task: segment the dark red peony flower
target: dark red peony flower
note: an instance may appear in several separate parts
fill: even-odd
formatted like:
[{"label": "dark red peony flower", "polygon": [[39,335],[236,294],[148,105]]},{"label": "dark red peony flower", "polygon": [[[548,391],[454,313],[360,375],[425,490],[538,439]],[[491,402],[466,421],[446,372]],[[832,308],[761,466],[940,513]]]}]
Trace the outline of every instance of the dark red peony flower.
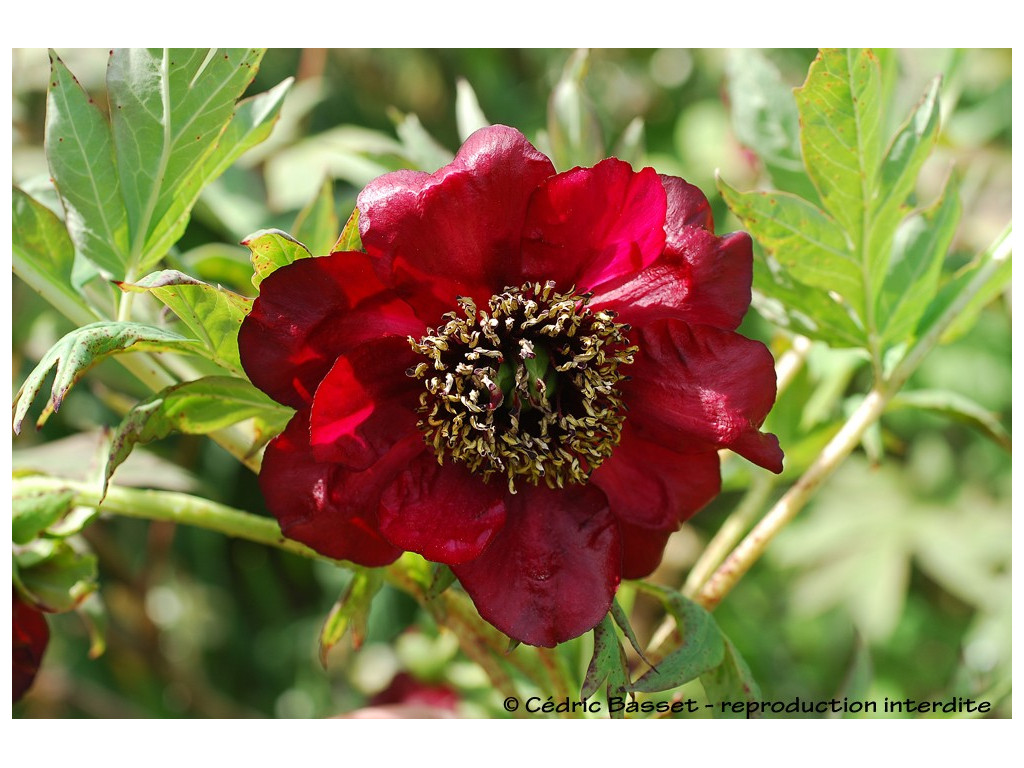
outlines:
[{"label": "dark red peony flower", "polygon": [[12,652],[12,693],[14,702],[20,700],[33,683],[49,639],[49,630],[44,614],[24,602],[14,593],[12,601],[12,621],[13,629]]},{"label": "dark red peony flower", "polygon": [[362,191],[357,204],[364,252],[342,252],[297,261],[269,275],[238,337],[242,361],[252,381],[276,400],[298,410],[285,431],[268,446],[260,476],[262,492],[286,535],[332,557],[370,566],[386,565],[406,549],[450,566],[486,620],[511,637],[527,644],[553,646],[593,628],[607,612],[620,579],[646,576],[658,565],[668,536],[720,491],[718,448],[728,448],[777,473],[783,458],[776,437],[758,431],[775,400],[774,362],[767,348],[734,332],[750,303],[752,244],[745,232],[715,237],[708,200],[687,182],[613,159],[556,174],[551,162],[514,129],[494,125],[470,136],[452,163],[433,174],[402,171],[381,176]]}]

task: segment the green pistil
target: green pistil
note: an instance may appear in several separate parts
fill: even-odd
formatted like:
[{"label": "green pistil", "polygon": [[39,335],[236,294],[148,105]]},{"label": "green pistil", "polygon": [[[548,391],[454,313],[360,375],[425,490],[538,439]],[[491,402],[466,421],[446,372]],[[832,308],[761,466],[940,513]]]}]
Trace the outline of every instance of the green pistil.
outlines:
[{"label": "green pistil", "polygon": [[517,478],[537,485],[542,479],[550,488],[585,482],[618,443],[625,414],[618,389],[620,365],[631,363],[635,349],[623,335],[629,326],[614,323],[614,312],[588,310],[589,294],[556,293],[552,282],[508,288],[488,301],[488,310],[478,310],[472,299],[459,297],[460,311],[443,315],[444,325],[418,341],[410,337],[410,345],[426,359],[406,372],[425,383],[418,410],[424,416],[418,425],[441,464],[447,456],[462,463],[488,481],[495,474],[506,476],[512,493]]}]

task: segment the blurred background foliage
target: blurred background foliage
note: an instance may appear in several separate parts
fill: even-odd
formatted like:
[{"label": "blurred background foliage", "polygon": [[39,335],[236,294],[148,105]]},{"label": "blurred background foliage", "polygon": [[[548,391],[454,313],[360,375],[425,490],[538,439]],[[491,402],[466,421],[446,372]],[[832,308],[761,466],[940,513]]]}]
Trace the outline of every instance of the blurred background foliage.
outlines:
[{"label": "blurred background foliage", "polygon": [[[719,232],[738,227],[714,189],[715,169],[739,190],[767,186],[766,167],[783,174],[786,157],[746,146],[771,93],[765,82],[790,88],[802,83],[815,50],[593,50],[339,50],[270,50],[249,92],[265,91],[290,75],[297,79],[273,134],[206,190],[169,265],[251,296],[249,253],[237,243],[247,234],[268,226],[293,231],[297,215],[331,179],[335,215],[344,223],[362,186],[380,173],[404,167],[438,167],[449,159],[479,109],[489,122],[514,124],[554,157],[560,169],[614,155],[696,182],[711,198]],[[766,699],[934,699],[964,696],[992,701],[994,715],[1010,716],[1010,456],[1005,444],[968,425],[908,407],[892,411],[721,605],[714,616],[749,663]],[[331,652],[326,672],[316,659],[320,624],[350,577],[342,570],[201,530],[114,518],[83,532],[97,555],[108,626],[106,653],[90,660],[88,635],[76,614],[51,616],[52,641],[36,685],[14,713],[34,717],[321,717],[397,700],[426,702],[472,716],[504,716],[486,674],[404,594],[385,585],[373,604],[364,647],[355,652],[347,638]],[[935,198],[952,166],[959,177],[964,214],[946,268],[955,269],[989,244],[1011,218],[1011,56],[1008,50],[918,50],[892,52],[899,70],[889,135],[937,73],[943,74],[941,136],[916,190],[923,205]],[[781,483],[740,461],[727,461],[723,494],[673,538],[653,581],[678,588],[702,549],[753,481],[770,500],[805,468],[863,395],[870,373],[866,357],[814,343],[805,365],[781,397],[766,427],[779,435],[788,460]],[[101,467],[103,432],[146,391],[109,361],[97,367],[44,428],[15,440],[14,466],[84,479]],[[1011,413],[1009,292],[989,304],[969,331],[931,353],[908,387],[967,394],[1008,431]],[[118,484],[187,490],[245,510],[266,513],[252,474],[208,439],[180,435],[136,450],[117,474]],[[45,50],[13,51],[13,182],[56,206],[42,147],[48,62]],[[15,279],[13,298],[13,367],[16,386],[71,324]],[[61,57],[97,102],[103,105],[106,50],[59,50]],[[620,594],[643,644],[661,620],[658,606],[624,588]],[[753,309],[741,329],[783,353],[790,341]],[[589,635],[558,649],[581,678],[590,655]],[[584,105],[578,125],[563,119],[566,106]],[[561,141],[563,130],[579,130],[572,156]],[[703,698],[696,681],[681,696]]]}]

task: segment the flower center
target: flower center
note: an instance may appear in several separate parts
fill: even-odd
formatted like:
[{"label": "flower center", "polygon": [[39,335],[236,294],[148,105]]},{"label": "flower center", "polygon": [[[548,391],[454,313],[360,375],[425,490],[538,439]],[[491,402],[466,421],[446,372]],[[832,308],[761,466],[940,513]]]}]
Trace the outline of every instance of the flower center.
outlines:
[{"label": "flower center", "polygon": [[550,487],[563,487],[567,483],[584,483],[619,442],[625,411],[616,385],[623,379],[619,366],[631,363],[636,349],[623,334],[630,326],[613,322],[616,315],[612,310],[591,311],[587,305],[592,294],[557,293],[551,281],[508,288],[488,300],[489,311],[479,310],[472,298],[458,297],[460,311],[443,315],[444,325],[419,339],[409,338],[412,348],[426,359],[405,372],[425,383],[418,410],[424,417],[417,423],[441,464],[446,456],[463,463],[486,480],[496,474],[507,476],[511,492],[518,478],[536,485],[542,480]]}]

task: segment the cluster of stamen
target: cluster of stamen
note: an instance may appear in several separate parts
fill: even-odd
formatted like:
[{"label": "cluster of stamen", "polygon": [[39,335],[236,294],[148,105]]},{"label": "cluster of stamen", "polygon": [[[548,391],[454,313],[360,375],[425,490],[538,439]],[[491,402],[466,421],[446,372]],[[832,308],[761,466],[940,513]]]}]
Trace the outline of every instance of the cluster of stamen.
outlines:
[{"label": "cluster of stamen", "polygon": [[592,311],[587,307],[591,294],[557,293],[553,281],[509,288],[490,298],[487,310],[479,310],[472,298],[458,297],[459,311],[443,315],[444,324],[418,340],[410,337],[411,348],[426,359],[406,371],[409,376],[423,380],[425,387],[420,399],[418,426],[441,464],[446,457],[462,463],[485,480],[505,475],[514,494],[516,479],[536,484],[542,480],[551,488],[584,482],[618,444],[626,411],[616,385],[624,378],[619,367],[632,362],[636,350],[623,335],[630,326],[613,322],[617,314],[610,310]]}]

